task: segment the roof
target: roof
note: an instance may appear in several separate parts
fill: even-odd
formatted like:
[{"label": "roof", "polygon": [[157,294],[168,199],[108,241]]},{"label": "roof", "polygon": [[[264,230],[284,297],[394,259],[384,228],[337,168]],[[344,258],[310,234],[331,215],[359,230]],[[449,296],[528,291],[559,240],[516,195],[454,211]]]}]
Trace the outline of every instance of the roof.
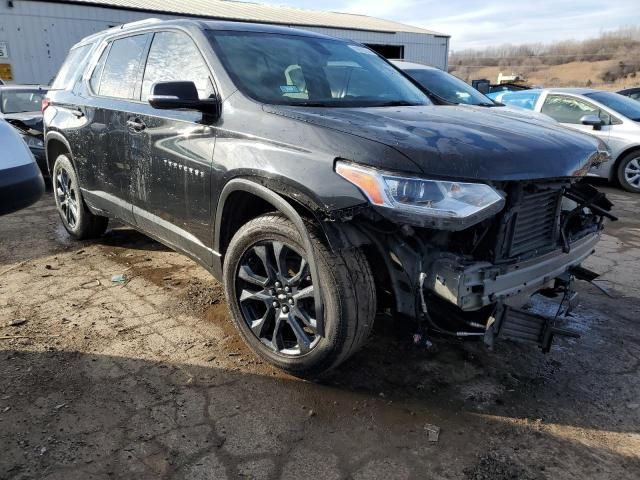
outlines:
[{"label": "roof", "polygon": [[546,90],[550,92],[565,93],[573,94],[578,95],[583,95],[589,93],[597,92],[597,89],[587,88],[547,88],[541,90]]},{"label": "roof", "polygon": [[401,60],[390,60],[392,64],[396,65],[396,66],[402,70],[440,70],[435,67],[430,66],[418,63]]},{"label": "roof", "polygon": [[211,20],[197,20],[189,18],[182,18],[165,20],[161,20],[157,18],[149,18],[143,20],[123,24],[101,31],[95,33],[82,39],[71,48],[74,48],[91,43],[113,35],[119,35],[123,32],[127,32],[156,27],[163,28],[169,26],[191,26],[196,25],[203,29],[250,32],[275,33],[322,38],[334,40],[336,38],[308,30],[269,24],[231,21]]},{"label": "roof", "polygon": [[363,15],[354,14],[301,9],[290,7],[265,5],[257,3],[223,0],[63,0],[57,3],[78,4],[120,9],[225,20],[265,23],[284,25],[331,28],[395,33],[399,32],[448,36],[437,32],[396,22]]}]

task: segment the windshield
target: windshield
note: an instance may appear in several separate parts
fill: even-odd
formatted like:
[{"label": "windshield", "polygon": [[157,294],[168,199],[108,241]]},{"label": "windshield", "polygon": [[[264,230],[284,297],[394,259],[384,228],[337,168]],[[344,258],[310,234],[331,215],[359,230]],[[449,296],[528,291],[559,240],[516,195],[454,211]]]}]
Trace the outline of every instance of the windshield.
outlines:
[{"label": "windshield", "polygon": [[326,107],[364,107],[426,105],[430,104],[429,98],[399,72],[367,48],[337,40],[291,35],[236,31],[209,31],[208,35],[216,52],[238,88],[245,94],[262,103],[273,104]]},{"label": "windshield", "polygon": [[46,92],[39,90],[5,90],[0,93],[0,111],[5,114],[41,111],[41,102]]},{"label": "windshield", "polygon": [[428,91],[450,103],[486,106],[492,106],[496,105],[493,101],[463,81],[452,75],[443,71],[436,69],[410,69],[405,72],[413,78]]},{"label": "windshield", "polygon": [[634,121],[640,121],[640,103],[622,95],[615,93],[602,91],[604,92],[594,92],[586,93],[585,96],[593,99]]}]

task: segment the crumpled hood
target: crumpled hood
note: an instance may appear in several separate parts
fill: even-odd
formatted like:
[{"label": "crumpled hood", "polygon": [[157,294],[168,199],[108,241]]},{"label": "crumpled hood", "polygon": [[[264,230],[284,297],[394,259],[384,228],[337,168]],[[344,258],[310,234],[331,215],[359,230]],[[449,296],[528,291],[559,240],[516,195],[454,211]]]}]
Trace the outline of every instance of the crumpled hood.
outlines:
[{"label": "crumpled hood", "polygon": [[600,142],[594,137],[557,126],[516,120],[507,116],[456,106],[433,106],[366,108],[313,108],[282,106],[264,106],[265,111],[372,140],[387,145],[402,153],[427,175],[447,178],[495,181],[567,177],[586,174]]},{"label": "crumpled hood", "polygon": [[7,122],[28,133],[35,136],[42,135],[43,131],[43,117],[41,112],[23,112],[21,113],[15,113],[5,114],[4,118]]}]

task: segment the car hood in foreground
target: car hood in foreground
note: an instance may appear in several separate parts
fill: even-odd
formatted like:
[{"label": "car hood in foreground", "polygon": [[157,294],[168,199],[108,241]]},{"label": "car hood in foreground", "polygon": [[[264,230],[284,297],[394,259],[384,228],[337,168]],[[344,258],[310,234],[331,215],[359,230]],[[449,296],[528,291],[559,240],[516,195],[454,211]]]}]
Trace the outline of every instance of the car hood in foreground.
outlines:
[{"label": "car hood in foreground", "polygon": [[459,105],[464,107],[476,110],[479,109],[484,112],[488,112],[517,120],[527,121],[536,123],[540,123],[548,125],[553,124],[558,125],[557,121],[547,115],[531,110],[514,106],[500,105],[488,107],[483,106],[463,105]]},{"label": "car hood in foreground", "polygon": [[[402,153],[426,174],[446,178],[499,181],[567,177],[586,173],[598,148],[598,140],[588,135],[551,125],[522,121],[485,111],[455,106],[394,107],[370,108],[311,108],[268,105],[264,107],[265,111],[350,134],[389,146]],[[389,169],[402,170],[404,165],[388,165]]]}]

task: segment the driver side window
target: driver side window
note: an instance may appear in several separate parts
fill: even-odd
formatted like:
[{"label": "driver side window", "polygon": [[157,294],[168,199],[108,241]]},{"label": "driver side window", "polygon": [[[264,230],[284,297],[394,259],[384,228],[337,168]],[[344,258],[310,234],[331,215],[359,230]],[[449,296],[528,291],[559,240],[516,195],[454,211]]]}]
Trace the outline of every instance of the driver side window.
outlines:
[{"label": "driver side window", "polygon": [[602,111],[597,107],[590,103],[581,99],[574,97],[562,95],[548,95],[542,107],[541,112],[551,117],[561,123],[574,124],[581,124],[580,119],[586,115],[594,115],[599,117],[606,124],[610,124],[611,119],[607,113]]}]

